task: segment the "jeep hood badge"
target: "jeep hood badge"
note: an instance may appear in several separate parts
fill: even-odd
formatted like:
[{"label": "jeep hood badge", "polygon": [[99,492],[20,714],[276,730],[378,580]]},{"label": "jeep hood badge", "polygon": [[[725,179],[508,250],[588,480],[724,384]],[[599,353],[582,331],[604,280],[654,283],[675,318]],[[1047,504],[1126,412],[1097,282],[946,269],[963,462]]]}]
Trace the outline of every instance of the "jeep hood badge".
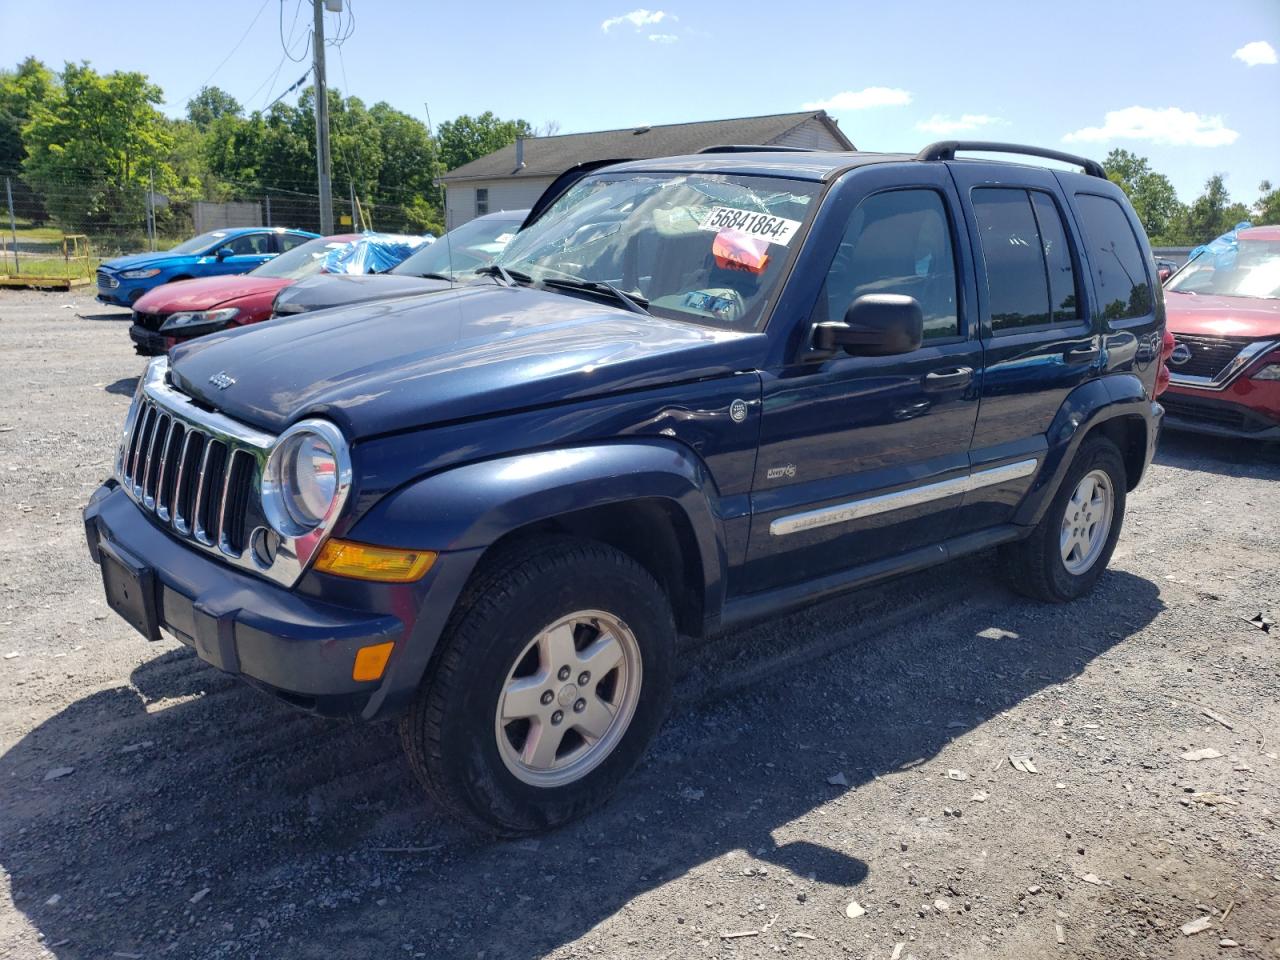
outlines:
[{"label": "jeep hood badge", "polygon": [[224,371],[222,371],[209,377],[209,383],[220,390],[224,390],[235,384],[236,380]]}]

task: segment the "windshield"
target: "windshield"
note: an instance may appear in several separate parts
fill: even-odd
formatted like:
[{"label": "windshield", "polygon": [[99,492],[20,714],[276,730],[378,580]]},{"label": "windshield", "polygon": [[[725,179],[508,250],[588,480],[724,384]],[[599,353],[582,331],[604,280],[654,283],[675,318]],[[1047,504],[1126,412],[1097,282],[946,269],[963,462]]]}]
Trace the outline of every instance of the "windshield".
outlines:
[{"label": "windshield", "polygon": [[527,275],[534,282],[583,281],[616,287],[658,316],[738,329],[756,329],[819,188],[819,184],[764,177],[645,172],[602,174],[582,179],[509,243],[495,261],[514,275]]},{"label": "windshield", "polygon": [[298,246],[268,261],[250,272],[253,276],[279,278],[297,280],[319,273],[322,268],[326,255],[335,250],[348,246],[351,241],[328,238],[316,238]]},{"label": "windshield", "polygon": [[200,252],[212,246],[218,241],[224,239],[228,235],[226,231],[211,231],[192,238],[172,248],[168,252],[172,254],[187,254]]},{"label": "windshield", "polygon": [[392,269],[390,273],[415,276],[433,275],[457,279],[472,279],[475,270],[490,263],[515,235],[523,219],[486,218],[471,221],[454,229],[433,243],[416,252]]},{"label": "windshield", "polygon": [[1166,289],[1181,293],[1273,299],[1280,298],[1280,242],[1240,239],[1233,249],[1219,250],[1205,249],[1168,282]]}]

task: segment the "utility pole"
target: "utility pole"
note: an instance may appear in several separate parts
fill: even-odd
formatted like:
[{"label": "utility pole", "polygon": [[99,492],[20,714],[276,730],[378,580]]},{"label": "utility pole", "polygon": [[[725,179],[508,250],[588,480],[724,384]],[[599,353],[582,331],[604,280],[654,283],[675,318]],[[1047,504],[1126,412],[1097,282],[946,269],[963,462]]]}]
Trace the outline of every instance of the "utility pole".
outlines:
[{"label": "utility pole", "polygon": [[351,206],[352,228],[353,232],[359,232],[359,218],[353,181],[349,181],[350,199]]},{"label": "utility pole", "polygon": [[269,227],[273,226],[272,222],[271,199],[269,193],[264,195],[265,203],[265,208],[266,226]]},{"label": "utility pole", "polygon": [[149,178],[149,188],[147,208],[147,217],[148,229],[151,249],[154,253],[156,247],[155,204],[154,177],[154,172],[152,168]]},{"label": "utility pole", "polygon": [[312,0],[314,10],[313,59],[318,183],[320,214],[320,234],[327,235],[333,234],[333,219],[327,88],[325,68],[324,15],[324,0]]},{"label": "utility pole", "polygon": [[15,273],[20,273],[19,258],[16,234],[16,226],[10,177],[6,176],[5,181],[12,240],[15,269]]}]

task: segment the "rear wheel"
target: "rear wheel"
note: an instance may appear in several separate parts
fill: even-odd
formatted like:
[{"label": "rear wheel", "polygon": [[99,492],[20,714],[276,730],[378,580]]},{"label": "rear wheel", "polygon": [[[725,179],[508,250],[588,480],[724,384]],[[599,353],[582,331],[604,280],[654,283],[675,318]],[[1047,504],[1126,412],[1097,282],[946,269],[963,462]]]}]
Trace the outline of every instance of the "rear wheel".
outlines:
[{"label": "rear wheel", "polygon": [[1085,439],[1052,503],[1029,537],[1001,548],[1001,563],[1006,576],[1014,588],[1025,595],[1050,602],[1062,602],[1078,598],[1091,590],[1108,564],[1120,532],[1126,503],[1126,475],[1123,457],[1112,441],[1100,436]]},{"label": "rear wheel", "polygon": [[675,627],[668,599],[647,571],[628,556],[603,544],[559,539],[492,563],[463,597],[443,636],[441,650],[401,727],[402,742],[414,772],[429,793],[446,811],[476,829],[515,836],[557,826],[602,804],[637,762],[665,716],[671,693]]}]

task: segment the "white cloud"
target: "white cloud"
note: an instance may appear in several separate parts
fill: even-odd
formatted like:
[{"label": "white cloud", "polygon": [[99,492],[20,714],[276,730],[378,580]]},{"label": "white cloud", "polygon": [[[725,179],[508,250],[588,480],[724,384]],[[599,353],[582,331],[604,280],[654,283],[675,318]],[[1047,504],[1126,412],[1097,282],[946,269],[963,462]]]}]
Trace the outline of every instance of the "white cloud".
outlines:
[{"label": "white cloud", "polygon": [[916,129],[925,132],[940,135],[946,135],[959,132],[975,130],[981,127],[1006,124],[1008,122],[996,116],[976,114],[963,114],[957,120],[947,115],[934,114],[930,119],[916,123]]},{"label": "white cloud", "polygon": [[665,44],[677,42],[679,36],[672,34],[658,33],[648,35],[649,41]]},{"label": "white cloud", "polygon": [[1233,57],[1251,67],[1259,65],[1273,65],[1278,63],[1277,51],[1267,41],[1255,41],[1246,44],[1234,52]]},{"label": "white cloud", "polygon": [[607,19],[600,24],[602,31],[607,32],[613,27],[628,23],[638,30],[646,26],[656,25],[664,20],[674,20],[678,18],[661,10],[653,11],[643,8],[639,8],[628,13]]},{"label": "white cloud", "polygon": [[1133,106],[1119,110],[1107,112],[1102,126],[1084,128],[1063,136],[1064,142],[1104,142],[1121,139],[1144,140],[1159,144],[1212,147],[1230,145],[1238,139],[1238,132],[1226,127],[1221,116],[1207,116],[1173,107],[1158,109]]},{"label": "white cloud", "polygon": [[808,110],[850,111],[887,106],[904,106],[910,104],[912,99],[910,92],[901,89],[875,86],[856,91],[846,91],[838,93],[826,100],[804,103],[801,109]]}]

